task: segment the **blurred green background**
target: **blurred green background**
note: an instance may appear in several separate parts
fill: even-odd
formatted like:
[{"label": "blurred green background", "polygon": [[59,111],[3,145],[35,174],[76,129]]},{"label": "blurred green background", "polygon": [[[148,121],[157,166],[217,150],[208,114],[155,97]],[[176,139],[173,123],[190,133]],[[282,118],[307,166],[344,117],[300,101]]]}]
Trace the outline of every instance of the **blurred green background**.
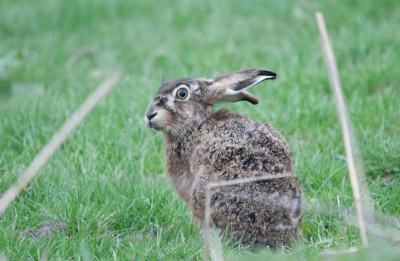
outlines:
[{"label": "blurred green background", "polygon": [[[375,212],[397,218],[400,214],[400,75],[399,57],[400,51],[400,3],[396,0],[372,1],[305,1],[226,0],[218,1],[95,1],[91,0],[53,1],[24,1],[2,0],[0,11],[0,193],[4,192],[22,173],[34,157],[71,114],[98,85],[107,76],[117,67],[123,67],[125,73],[115,88],[84,121],[20,196],[0,217],[0,253],[13,260],[48,259],[97,260],[200,260],[202,252],[202,239],[187,206],[179,199],[170,183],[163,164],[163,143],[160,134],[146,128],[143,119],[144,111],[163,81],[186,77],[213,77],[224,72],[251,67],[261,67],[277,72],[278,78],[250,89],[261,100],[257,107],[245,102],[225,106],[256,120],[269,122],[284,134],[292,147],[297,175],[302,184],[308,206],[317,201],[328,209],[323,213],[311,207],[305,209],[302,228],[308,242],[295,246],[294,255],[273,255],[280,259],[319,259],[320,251],[341,250],[361,245],[357,228],[347,225],[341,213],[353,213],[353,199],[347,172],[341,133],[323,61],[319,36],[314,16],[316,11],[322,11],[334,49],[349,112],[364,161]],[[33,228],[40,228],[43,221],[59,220],[69,225],[66,233],[58,233],[51,239],[20,239],[20,232]],[[236,248],[228,244],[223,247],[227,259],[252,253],[248,248]],[[399,234],[399,226],[384,223],[383,229]],[[399,256],[394,250],[385,248],[386,261]],[[150,234],[156,224],[159,230],[156,236]],[[370,241],[381,241],[370,233]],[[262,257],[272,255],[267,251]]]}]

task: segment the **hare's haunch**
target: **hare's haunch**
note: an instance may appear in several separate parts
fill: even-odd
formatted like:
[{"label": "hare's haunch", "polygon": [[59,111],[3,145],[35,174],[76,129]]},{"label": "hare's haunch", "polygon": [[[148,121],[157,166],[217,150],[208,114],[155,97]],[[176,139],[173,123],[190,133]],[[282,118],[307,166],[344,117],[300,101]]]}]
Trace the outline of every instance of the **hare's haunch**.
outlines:
[{"label": "hare's haunch", "polygon": [[[146,110],[145,121],[148,126],[162,132],[165,140],[165,158],[167,170],[180,197],[190,206],[195,220],[201,225],[205,217],[205,191],[208,183],[284,173],[293,173],[290,148],[281,134],[268,124],[256,122],[225,109],[214,112],[212,105],[245,100],[253,104],[258,104],[258,99],[246,90],[266,79],[276,79],[276,73],[263,69],[244,69],[223,74],[213,79],[195,78],[180,79],[162,84],[157,94]],[[213,188],[211,192],[211,218],[219,233],[226,235],[235,242],[257,246],[269,246],[273,248],[279,245],[291,248],[293,239],[297,239],[297,232],[301,216],[302,204],[302,192],[296,177],[286,177]]]}]

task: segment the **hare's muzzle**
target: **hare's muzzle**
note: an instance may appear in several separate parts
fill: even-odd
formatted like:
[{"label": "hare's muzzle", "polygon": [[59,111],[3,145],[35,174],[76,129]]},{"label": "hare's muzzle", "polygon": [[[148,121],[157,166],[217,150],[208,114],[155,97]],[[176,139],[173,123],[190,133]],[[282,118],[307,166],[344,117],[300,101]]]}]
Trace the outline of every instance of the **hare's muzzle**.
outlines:
[{"label": "hare's muzzle", "polygon": [[147,109],[145,113],[145,120],[146,124],[150,127],[152,127],[152,123],[151,120],[155,118],[154,117],[158,114],[157,113],[154,108],[154,107],[150,105]]},{"label": "hare's muzzle", "polygon": [[145,116],[145,121],[146,123],[149,127],[153,127],[152,124],[151,120],[155,117],[157,113],[152,113],[154,114],[148,115]]},{"label": "hare's muzzle", "polygon": [[148,127],[153,128],[156,130],[161,130],[162,128],[163,127],[159,124],[161,123],[160,121],[163,113],[150,104],[145,113],[145,121]]}]

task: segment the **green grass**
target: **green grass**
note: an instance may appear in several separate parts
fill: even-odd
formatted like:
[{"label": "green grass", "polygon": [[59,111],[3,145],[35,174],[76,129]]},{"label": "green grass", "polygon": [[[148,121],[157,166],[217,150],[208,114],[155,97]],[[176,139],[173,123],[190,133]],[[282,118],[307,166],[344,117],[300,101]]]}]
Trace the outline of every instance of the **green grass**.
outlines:
[{"label": "green grass", "polygon": [[[323,213],[306,207],[303,222],[309,242],[296,246],[291,254],[258,254],[281,260],[294,259],[319,259],[320,251],[349,249],[361,245],[357,229],[346,224],[337,212],[354,212],[351,186],[348,178],[341,133],[321,53],[319,36],[314,16],[315,11],[323,11],[335,52],[350,116],[364,162],[375,210],[379,213],[399,218],[400,214],[400,73],[398,58],[400,51],[400,33],[398,29],[400,8],[397,1],[265,1],[261,0],[183,1],[24,1],[2,0],[0,12],[0,193],[4,192],[21,175],[33,158],[92,90],[116,67],[124,67],[125,74],[115,88],[93,111],[62,146],[13,204],[0,217],[0,253],[13,260],[35,260],[45,256],[52,260],[130,260],[134,255],[139,260],[201,260],[203,243],[189,209],[179,198],[170,184],[163,162],[163,142],[160,134],[148,129],[143,122],[144,111],[163,81],[189,76],[210,78],[218,74],[242,68],[262,67],[278,72],[278,79],[255,86],[251,91],[261,99],[258,107],[247,103],[229,104],[230,108],[253,119],[269,122],[286,136],[294,152],[294,164],[305,193],[305,202],[322,202],[327,211]],[[45,221],[59,220],[68,224],[68,233],[59,233],[51,240],[19,240],[19,232],[38,227]],[[226,245],[226,256],[247,258],[251,251]],[[157,236],[139,241],[134,237],[149,233],[156,224],[159,228]],[[388,242],[382,253],[389,255],[394,251]],[[377,258],[363,251],[358,258]],[[398,233],[398,225],[385,228]],[[370,235],[370,241],[379,242],[380,238]]]}]

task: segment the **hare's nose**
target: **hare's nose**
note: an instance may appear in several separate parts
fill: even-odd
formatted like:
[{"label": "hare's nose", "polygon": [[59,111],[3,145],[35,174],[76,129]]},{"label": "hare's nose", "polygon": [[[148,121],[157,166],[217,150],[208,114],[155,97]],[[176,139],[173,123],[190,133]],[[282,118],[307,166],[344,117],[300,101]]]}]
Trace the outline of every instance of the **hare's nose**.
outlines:
[{"label": "hare's nose", "polygon": [[145,119],[149,121],[150,121],[157,115],[157,111],[156,110],[152,104],[150,104],[146,110],[145,115]]},{"label": "hare's nose", "polygon": [[152,112],[150,113],[146,113],[145,116],[145,121],[148,127],[154,127],[151,121],[157,114],[157,112]]},{"label": "hare's nose", "polygon": [[151,121],[157,114],[157,112],[155,112],[153,113],[145,116],[149,119],[147,120]]}]

